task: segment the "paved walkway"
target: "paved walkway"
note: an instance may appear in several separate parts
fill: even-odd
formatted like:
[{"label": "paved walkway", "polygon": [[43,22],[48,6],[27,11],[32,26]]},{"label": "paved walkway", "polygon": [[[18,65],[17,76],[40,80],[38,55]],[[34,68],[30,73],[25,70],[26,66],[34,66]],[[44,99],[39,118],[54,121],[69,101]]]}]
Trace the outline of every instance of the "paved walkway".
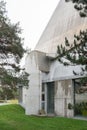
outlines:
[{"label": "paved walkway", "polygon": [[5,105],[9,105],[9,103],[0,103],[0,106]]},{"label": "paved walkway", "polygon": [[87,120],[87,117],[77,116],[72,119],[84,120]]}]

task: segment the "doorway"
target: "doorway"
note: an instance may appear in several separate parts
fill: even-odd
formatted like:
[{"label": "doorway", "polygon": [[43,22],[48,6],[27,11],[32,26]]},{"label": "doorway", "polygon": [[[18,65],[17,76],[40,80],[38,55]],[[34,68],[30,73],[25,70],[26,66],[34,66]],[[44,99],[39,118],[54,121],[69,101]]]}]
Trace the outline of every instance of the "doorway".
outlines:
[{"label": "doorway", "polygon": [[54,114],[54,82],[51,82],[47,83],[47,113],[50,114]]}]

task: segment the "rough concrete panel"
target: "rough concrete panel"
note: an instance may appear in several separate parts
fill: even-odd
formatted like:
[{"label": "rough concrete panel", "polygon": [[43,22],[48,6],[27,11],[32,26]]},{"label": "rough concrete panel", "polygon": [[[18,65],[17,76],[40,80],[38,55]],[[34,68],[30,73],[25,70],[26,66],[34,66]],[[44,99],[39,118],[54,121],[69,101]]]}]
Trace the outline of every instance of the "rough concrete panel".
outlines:
[{"label": "rough concrete panel", "polygon": [[29,86],[29,89],[27,91],[27,95],[26,99],[27,97],[26,104],[26,114],[29,115],[33,114],[37,115],[40,108],[40,86],[41,88],[40,84],[41,86],[40,79],[40,74],[31,74]]},{"label": "rough concrete panel", "polygon": [[[33,51],[28,54],[27,55],[25,62],[26,62],[25,67],[27,70],[28,71],[30,72],[30,70],[34,72],[35,71],[37,71],[34,69],[38,68],[37,69],[43,72],[49,72],[50,67],[49,69],[50,66],[50,62],[47,56],[46,57],[46,53],[41,52],[37,51]],[[29,69],[29,64],[31,64],[30,69],[32,66],[33,70]]]},{"label": "rough concrete panel", "polygon": [[65,116],[70,117],[74,117],[74,110],[73,109],[71,110],[68,109],[68,105],[70,102],[73,106],[74,102],[74,98],[69,98],[71,99],[67,99],[67,108],[66,106],[67,111],[67,115]]},{"label": "rough concrete panel", "polygon": [[38,61],[39,70],[43,72],[49,72],[50,62],[50,60],[46,57],[46,53],[38,52],[37,51]]},{"label": "rough concrete panel", "polygon": [[69,110],[68,107],[68,103],[74,104],[73,103],[73,91],[72,80],[64,80],[62,81],[56,81],[55,88],[55,113],[60,116],[71,117],[73,117],[73,110]]},{"label": "rough concrete panel", "polygon": [[59,116],[64,116],[64,100],[60,98],[59,100],[59,98],[55,98],[55,114]]},{"label": "rough concrete panel", "polygon": [[61,86],[64,92],[65,92],[65,96],[67,97],[71,97],[71,80],[65,80],[61,82]]}]

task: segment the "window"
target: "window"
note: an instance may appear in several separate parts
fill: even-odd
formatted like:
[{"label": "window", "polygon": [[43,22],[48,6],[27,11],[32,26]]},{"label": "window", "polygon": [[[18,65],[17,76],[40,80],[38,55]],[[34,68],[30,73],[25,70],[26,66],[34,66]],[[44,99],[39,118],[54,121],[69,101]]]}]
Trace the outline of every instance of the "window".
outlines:
[{"label": "window", "polygon": [[41,109],[45,110],[45,84],[43,82],[42,86],[41,95]]},{"label": "window", "polygon": [[42,101],[45,101],[45,94],[42,93]]}]

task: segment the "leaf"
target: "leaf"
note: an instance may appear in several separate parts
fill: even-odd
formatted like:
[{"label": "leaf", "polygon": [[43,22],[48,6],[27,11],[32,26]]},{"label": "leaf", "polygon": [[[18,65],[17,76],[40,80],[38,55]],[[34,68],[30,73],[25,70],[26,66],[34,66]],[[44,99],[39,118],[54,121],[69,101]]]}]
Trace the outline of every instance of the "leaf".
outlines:
[{"label": "leaf", "polygon": [[74,75],[78,75],[77,74],[74,70],[73,73]]}]

